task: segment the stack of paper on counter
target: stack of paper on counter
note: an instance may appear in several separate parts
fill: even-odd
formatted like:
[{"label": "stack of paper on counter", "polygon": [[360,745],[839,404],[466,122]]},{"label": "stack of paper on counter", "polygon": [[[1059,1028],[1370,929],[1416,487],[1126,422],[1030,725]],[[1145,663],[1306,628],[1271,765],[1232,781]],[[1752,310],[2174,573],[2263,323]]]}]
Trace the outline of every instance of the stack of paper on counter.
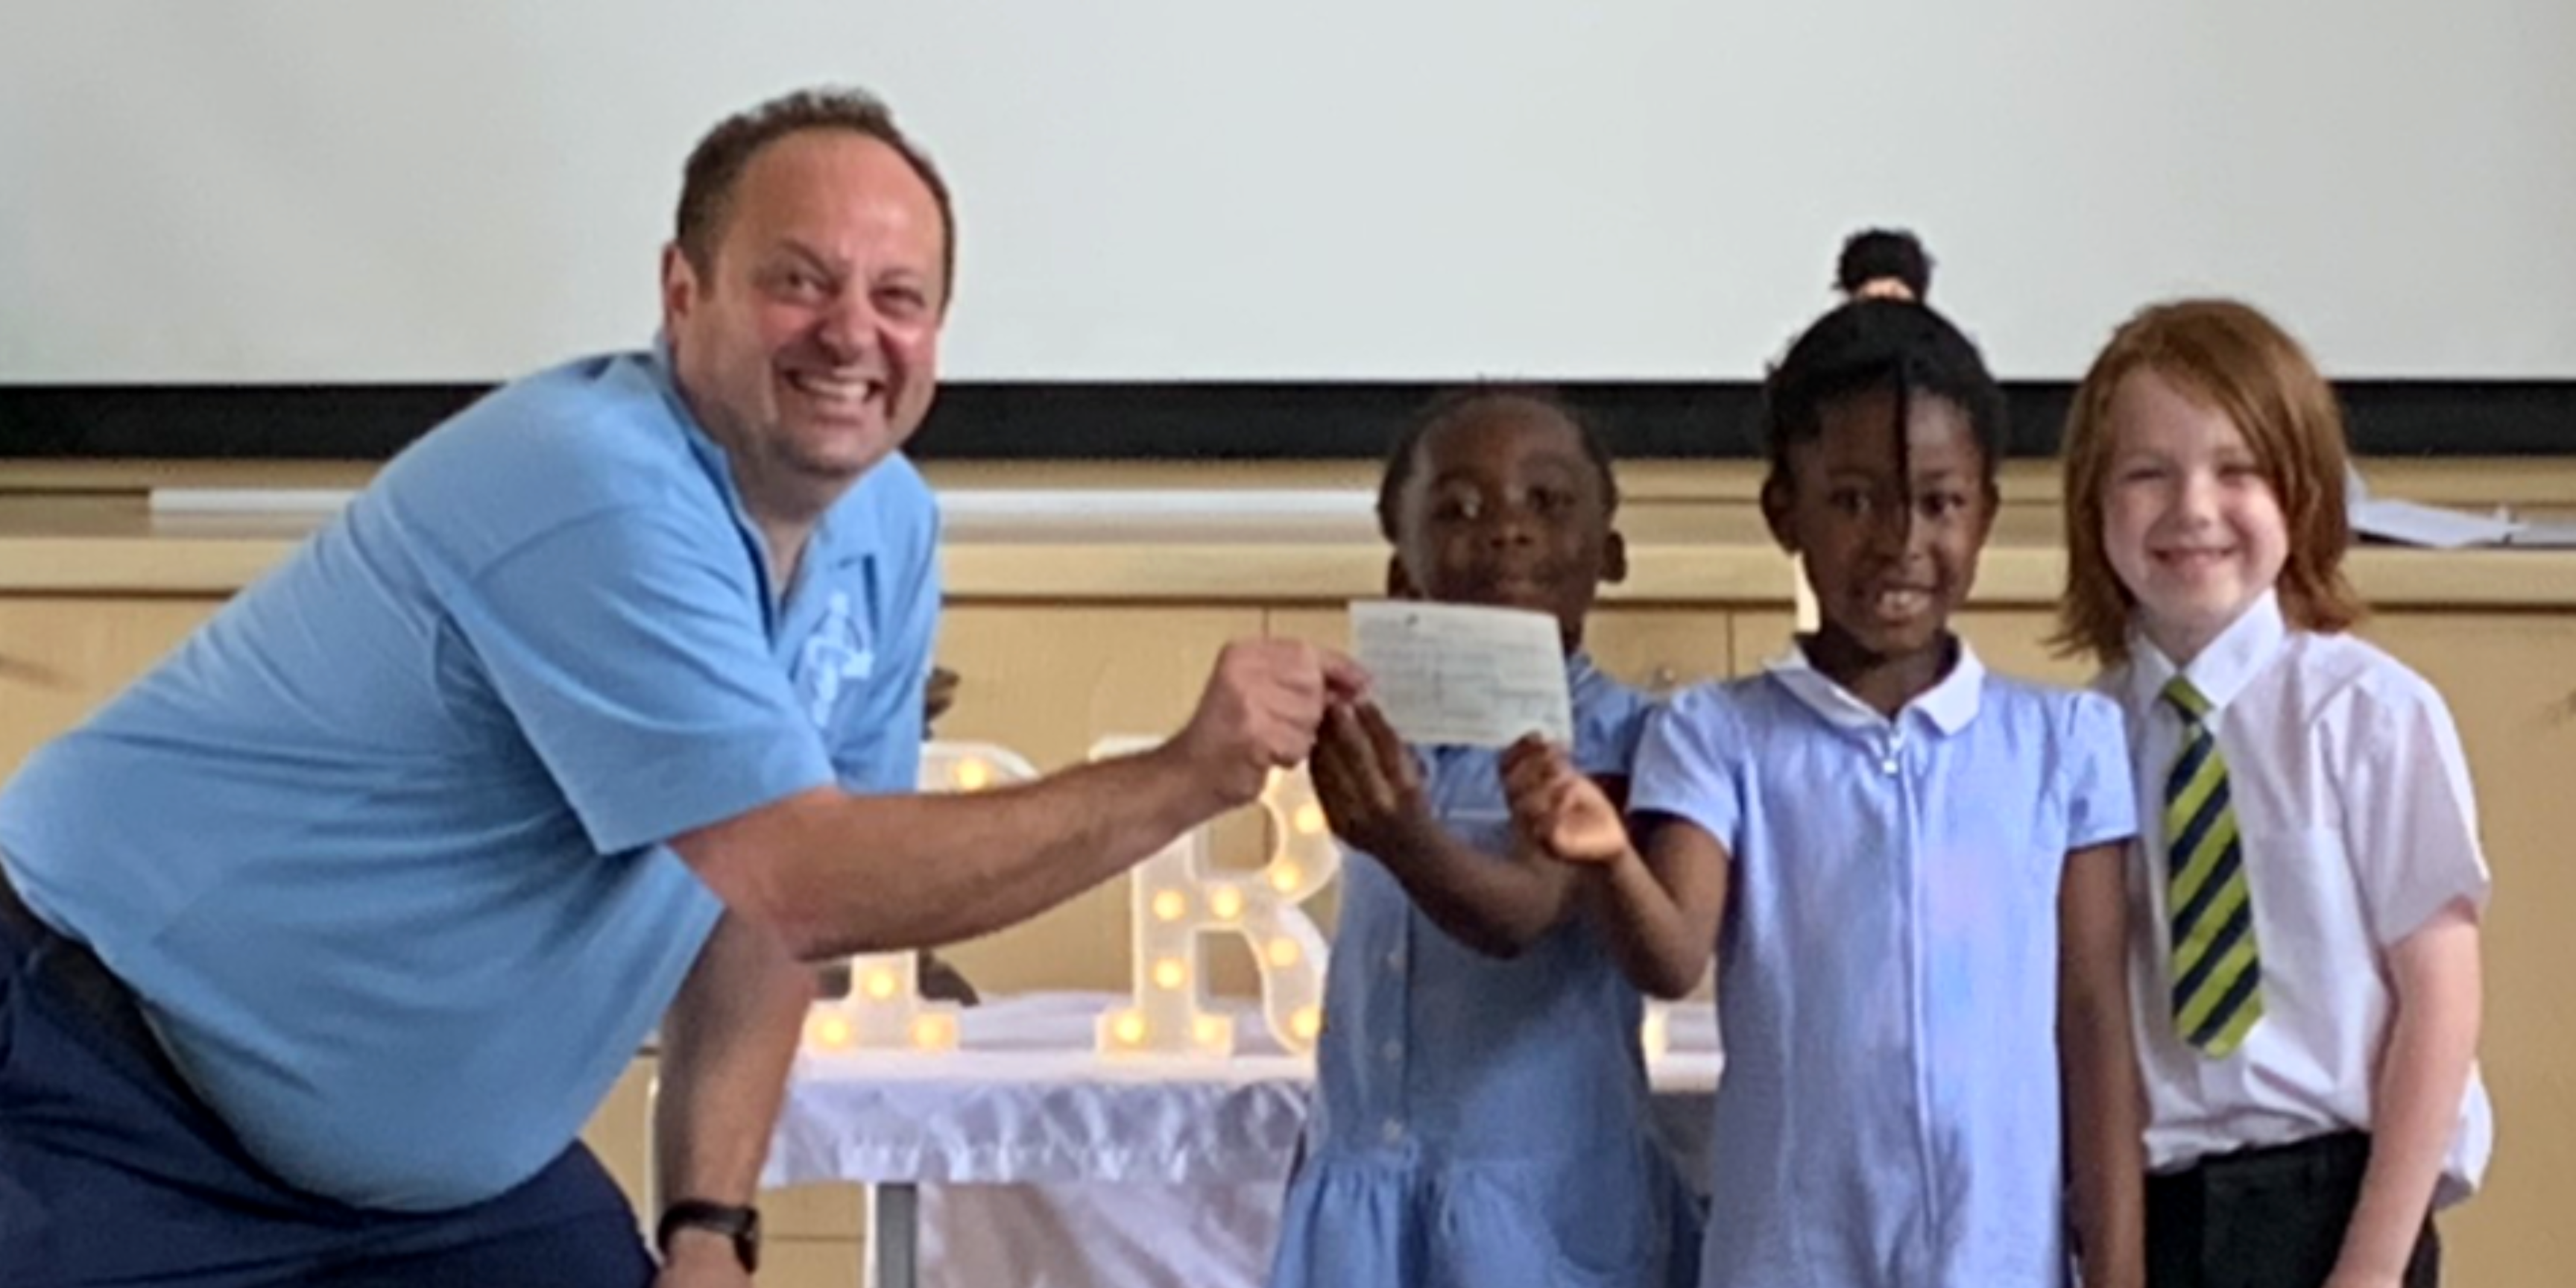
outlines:
[{"label": "stack of paper on counter", "polygon": [[2482,513],[2371,495],[2357,469],[2347,471],[2348,515],[2356,536],[2427,548],[2450,549],[2489,546],[2544,547],[2576,547],[2576,523],[2535,522],[2516,518],[2506,509]]}]

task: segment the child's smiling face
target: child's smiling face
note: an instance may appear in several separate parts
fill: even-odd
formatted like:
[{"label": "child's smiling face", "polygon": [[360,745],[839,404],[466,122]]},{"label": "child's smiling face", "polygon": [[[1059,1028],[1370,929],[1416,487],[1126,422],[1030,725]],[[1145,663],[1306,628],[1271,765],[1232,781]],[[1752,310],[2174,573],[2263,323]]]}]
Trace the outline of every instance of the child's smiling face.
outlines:
[{"label": "child's smiling face", "polygon": [[1891,661],[1942,649],[1949,619],[1965,600],[1974,582],[1979,556],[1993,521],[1995,501],[1983,449],[1965,411],[1944,397],[1917,392],[1905,398],[1904,451],[1900,457],[1895,422],[1899,402],[1893,390],[1879,388],[1836,398],[1819,408],[1819,432],[1789,447],[1786,474],[1764,489],[1765,518],[1784,547],[1803,556],[1806,577],[1818,600],[1822,630],[1870,657]]},{"label": "child's smiling face", "polygon": [[2175,663],[2188,662],[2276,584],[2288,557],[2288,531],[2279,497],[2244,433],[2226,413],[2192,396],[2150,367],[2127,375],[2113,393],[2106,418],[2113,440],[2104,495],[2103,549],[2108,561],[2137,603],[2137,622],[2148,637]]},{"label": "child's smiling face", "polygon": [[1610,491],[1602,468],[1587,455],[1579,429],[1546,403],[1499,395],[1470,404],[1423,436],[1399,505],[1395,561],[1390,573],[1394,593],[1443,602],[1511,606],[1555,615],[1568,649],[1577,646],[1598,585],[1624,575],[1624,551],[1610,524]]}]

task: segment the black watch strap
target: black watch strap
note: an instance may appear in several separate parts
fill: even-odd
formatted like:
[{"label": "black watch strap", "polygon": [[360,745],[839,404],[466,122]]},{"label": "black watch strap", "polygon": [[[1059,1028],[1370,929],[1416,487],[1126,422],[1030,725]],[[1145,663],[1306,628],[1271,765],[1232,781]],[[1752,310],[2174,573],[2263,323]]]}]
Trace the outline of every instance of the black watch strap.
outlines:
[{"label": "black watch strap", "polygon": [[656,1225],[655,1246],[667,1260],[671,1238],[682,1227],[700,1229],[725,1236],[732,1241],[737,1258],[746,1273],[758,1271],[760,1224],[758,1209],[748,1206],[723,1204],[699,1199],[679,1199],[665,1207]]}]

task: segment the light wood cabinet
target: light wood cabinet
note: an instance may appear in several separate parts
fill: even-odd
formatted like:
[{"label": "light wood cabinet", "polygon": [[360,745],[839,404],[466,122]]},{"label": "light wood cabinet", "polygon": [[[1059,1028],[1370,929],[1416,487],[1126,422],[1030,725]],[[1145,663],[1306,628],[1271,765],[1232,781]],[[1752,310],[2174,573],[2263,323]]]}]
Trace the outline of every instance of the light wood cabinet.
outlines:
[{"label": "light wood cabinet", "polygon": [[1733,668],[1733,613],[1715,608],[1619,607],[1597,609],[1587,624],[1586,643],[1597,665],[1604,671],[1651,694],[1662,695],[1692,684],[1730,674]]},{"label": "light wood cabinet", "polygon": [[0,595],[0,781],[4,781],[36,747],[79,722],[167,652],[219,607],[224,600],[211,597],[142,598],[28,595]]},{"label": "light wood cabinet", "polygon": [[2484,1193],[2445,1220],[2446,1282],[2532,1288],[2563,1284],[2576,1260],[2576,1229],[2565,1216],[2576,1209],[2576,996],[2566,985],[2576,974],[2576,939],[2568,929],[2576,908],[2576,662],[2576,615],[2394,612],[2365,621],[2360,632],[2423,674],[2441,691],[2459,726],[2479,801],[2481,832],[2494,880],[2492,902],[2483,923],[2485,1006],[2480,1057],[2496,1115],[2496,1149]]}]

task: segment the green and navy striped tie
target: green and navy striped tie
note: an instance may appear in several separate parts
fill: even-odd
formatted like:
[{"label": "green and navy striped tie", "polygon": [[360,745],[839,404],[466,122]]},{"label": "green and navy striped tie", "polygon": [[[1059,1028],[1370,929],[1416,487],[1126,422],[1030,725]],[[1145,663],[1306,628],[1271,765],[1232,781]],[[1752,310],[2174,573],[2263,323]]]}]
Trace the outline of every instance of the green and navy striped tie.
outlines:
[{"label": "green and navy striped tie", "polygon": [[2210,1058],[2223,1058],[2235,1050],[2262,1015],[2261,978],[2249,889],[2225,762],[2206,723],[2209,703],[2187,680],[2177,675],[2162,693],[2183,718],[2183,739],[2166,784],[2164,823],[2168,849],[2174,1010],[2177,1033]]}]

